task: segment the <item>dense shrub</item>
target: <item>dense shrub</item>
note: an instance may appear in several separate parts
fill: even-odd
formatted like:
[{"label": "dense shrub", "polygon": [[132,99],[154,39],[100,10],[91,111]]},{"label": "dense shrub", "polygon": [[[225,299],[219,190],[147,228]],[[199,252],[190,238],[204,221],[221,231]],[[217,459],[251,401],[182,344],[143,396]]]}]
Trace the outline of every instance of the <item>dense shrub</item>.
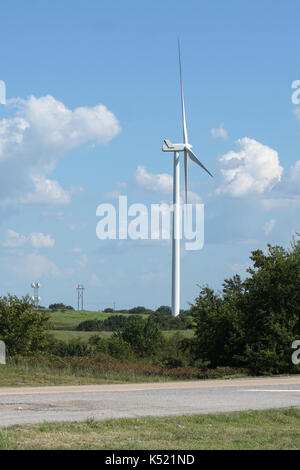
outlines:
[{"label": "dense shrub", "polygon": [[[124,329],[132,320],[133,316],[127,317],[124,315],[112,315],[107,318],[103,320],[87,320],[79,324],[76,328],[77,331],[115,331]],[[191,316],[186,315],[182,313],[175,318],[169,314],[159,314],[155,312],[150,315],[151,320],[153,320],[156,324],[160,330],[179,330],[188,329],[192,328],[192,321]]]},{"label": "dense shrub", "polygon": [[0,339],[5,342],[7,350],[7,354],[11,356],[18,354],[27,355],[48,349],[49,344],[49,339],[47,332],[51,325],[49,323],[49,316],[43,312],[39,312],[33,308],[32,303],[29,297],[18,298],[9,294],[7,297],[0,298]]},{"label": "dense shrub", "polygon": [[122,329],[126,325],[127,317],[123,315],[111,315],[103,321],[103,330],[106,331],[115,331],[119,329]]},{"label": "dense shrub", "polygon": [[206,287],[202,288],[191,310],[192,316],[195,323],[195,339],[186,342],[186,348],[190,347],[193,358],[208,361],[211,367],[224,366],[246,366],[253,374],[272,373],[300,372],[300,367],[293,364],[291,360],[292,351],[291,346],[293,341],[300,338],[300,243],[293,243],[291,248],[287,250],[281,247],[268,245],[268,249],[266,255],[260,250],[253,251],[250,258],[253,264],[248,270],[249,275],[243,282],[238,275],[224,281],[222,295]]},{"label": "dense shrub", "polygon": [[124,360],[132,360],[136,359],[135,355],[132,348],[129,343],[128,343],[121,338],[115,335],[109,338],[103,338],[99,336],[93,335],[89,340],[89,344],[92,348],[93,354],[100,352],[105,353],[109,355],[114,358]]},{"label": "dense shrub", "polygon": [[76,328],[77,331],[115,331],[124,327],[128,318],[123,315],[113,315],[103,320],[87,320],[79,324]]},{"label": "dense shrub", "polygon": [[156,309],[155,313],[160,314],[172,315],[171,314],[172,312],[170,307],[168,306],[160,306],[160,307]]},{"label": "dense shrub", "polygon": [[77,332],[78,331],[101,331],[103,328],[103,321],[101,320],[86,320],[82,322],[76,327]]},{"label": "dense shrub", "polygon": [[131,314],[147,314],[152,313],[152,310],[150,309],[148,309],[142,306],[138,306],[128,310],[127,312]]},{"label": "dense shrub", "polygon": [[92,351],[88,344],[85,343],[78,338],[77,339],[73,339],[67,342],[60,340],[52,339],[51,343],[47,349],[47,353],[53,355],[60,357],[66,357],[71,356],[82,357],[90,355]]},{"label": "dense shrub", "polygon": [[161,332],[158,327],[156,322],[150,317],[148,319],[144,319],[137,316],[133,317],[130,317],[126,323],[124,329],[114,334],[129,344],[137,357],[151,357],[155,352],[159,348],[163,341],[163,337]]},{"label": "dense shrub", "polygon": [[170,313],[159,313],[155,312],[149,316],[156,322],[160,330],[179,330],[188,329],[192,328],[192,321],[191,317],[180,313],[177,317],[173,317]]}]

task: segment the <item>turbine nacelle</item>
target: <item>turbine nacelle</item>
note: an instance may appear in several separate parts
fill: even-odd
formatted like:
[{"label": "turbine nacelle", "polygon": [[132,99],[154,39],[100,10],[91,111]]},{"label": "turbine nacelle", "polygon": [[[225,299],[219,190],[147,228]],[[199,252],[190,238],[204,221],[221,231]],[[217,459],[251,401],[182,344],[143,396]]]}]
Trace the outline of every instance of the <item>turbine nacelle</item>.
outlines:
[{"label": "turbine nacelle", "polygon": [[164,143],[162,147],[162,151],[167,152],[181,152],[181,151],[185,152],[185,186],[186,200],[187,198],[187,159],[188,157],[195,163],[208,173],[211,177],[212,175],[207,169],[200,161],[191,149],[192,149],[192,145],[188,143],[181,144],[177,143],[175,144],[171,143],[169,139],[164,139]]},{"label": "turbine nacelle", "polygon": [[162,147],[162,151],[167,152],[177,152],[184,151],[186,146],[186,144],[180,144],[178,143],[174,144],[169,141],[171,140],[165,139],[164,138],[164,143]]}]

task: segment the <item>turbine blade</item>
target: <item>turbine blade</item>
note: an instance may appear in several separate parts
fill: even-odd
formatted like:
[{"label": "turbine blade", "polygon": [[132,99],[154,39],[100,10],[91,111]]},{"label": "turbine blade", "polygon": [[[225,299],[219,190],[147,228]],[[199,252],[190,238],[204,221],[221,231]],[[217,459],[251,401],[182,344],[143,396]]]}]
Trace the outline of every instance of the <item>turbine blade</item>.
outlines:
[{"label": "turbine blade", "polygon": [[186,122],[185,109],[184,98],[183,89],[182,72],[181,59],[180,42],[178,38],[178,45],[179,63],[180,79],[181,99],[182,113],[183,133],[183,141],[185,144],[188,143],[187,129]]},{"label": "turbine blade", "polygon": [[187,181],[188,165],[188,156],[186,150],[184,152],[184,168],[185,184],[185,202],[187,205]]},{"label": "turbine blade", "polygon": [[195,154],[194,154],[190,148],[186,147],[186,151],[188,152],[189,156],[191,159],[193,161],[202,168],[212,177],[214,177],[213,176],[207,169],[198,159]]}]

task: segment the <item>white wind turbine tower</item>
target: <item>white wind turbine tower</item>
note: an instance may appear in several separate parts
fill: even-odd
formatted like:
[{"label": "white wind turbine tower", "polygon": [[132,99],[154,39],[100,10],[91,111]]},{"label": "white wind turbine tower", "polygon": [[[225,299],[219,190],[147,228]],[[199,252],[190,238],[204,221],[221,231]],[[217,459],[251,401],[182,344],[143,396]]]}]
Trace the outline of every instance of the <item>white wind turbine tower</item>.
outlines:
[{"label": "white wind turbine tower", "polygon": [[180,206],[180,152],[184,152],[184,165],[185,187],[185,202],[187,202],[187,174],[188,160],[189,158],[207,172],[211,177],[212,175],[199,160],[192,150],[192,146],[188,142],[183,89],[181,61],[180,43],[178,40],[179,67],[180,75],[181,101],[183,132],[183,143],[177,144],[173,144],[166,138],[162,147],[163,152],[174,152],[173,183],[173,223],[172,246],[172,315],[175,316],[179,315],[180,311],[180,227],[181,223]]}]

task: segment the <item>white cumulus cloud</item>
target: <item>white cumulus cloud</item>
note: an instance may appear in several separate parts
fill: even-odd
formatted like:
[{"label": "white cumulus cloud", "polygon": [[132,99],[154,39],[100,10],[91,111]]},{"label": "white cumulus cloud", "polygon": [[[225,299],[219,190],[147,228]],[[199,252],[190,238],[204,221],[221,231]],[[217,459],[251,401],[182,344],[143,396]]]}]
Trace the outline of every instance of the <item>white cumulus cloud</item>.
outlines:
[{"label": "white cumulus cloud", "polygon": [[91,107],[79,107],[72,110],[50,95],[38,98],[32,95],[27,99],[18,99],[10,100],[8,107],[12,107],[14,114],[10,117],[0,120],[0,204],[67,204],[70,200],[70,192],[60,186],[59,182],[49,178],[50,174],[56,167],[60,158],[72,149],[85,144],[106,144],[120,132],[120,126],[114,114],[101,104]]},{"label": "white cumulus cloud", "polygon": [[163,193],[167,194],[172,192],[173,186],[173,177],[169,174],[165,173],[155,174],[149,173],[144,166],[138,166],[136,170],[135,179],[138,185],[143,188],[154,192]]},{"label": "white cumulus cloud", "polygon": [[30,246],[36,249],[43,248],[51,248],[55,245],[55,241],[50,235],[46,235],[40,232],[33,232],[26,236],[19,233],[8,228],[6,235],[6,239],[2,245],[8,248],[15,248],[20,247],[26,245]]},{"label": "white cumulus cloud", "polygon": [[[161,173],[157,174],[149,173],[144,166],[138,166],[136,170],[135,179],[136,183],[141,187],[147,190],[158,193],[165,194],[172,194],[173,190],[173,176],[169,174],[165,173]],[[187,193],[188,203],[200,203],[201,199],[199,195],[195,192],[188,190]],[[181,195],[181,199],[182,203],[185,202],[185,192],[186,191],[182,190]]]},{"label": "white cumulus cloud", "polygon": [[237,141],[238,151],[231,151],[221,157],[220,161],[223,167],[221,171],[225,182],[218,188],[217,193],[226,193],[234,197],[242,197],[251,194],[261,194],[273,188],[273,186],[281,180],[283,169],[280,165],[278,154],[275,150],[251,138],[245,137]]},{"label": "white cumulus cloud", "polygon": [[221,139],[226,140],[228,137],[228,133],[226,129],[225,129],[223,124],[220,124],[218,128],[212,128],[210,132],[212,137],[215,139]]}]

